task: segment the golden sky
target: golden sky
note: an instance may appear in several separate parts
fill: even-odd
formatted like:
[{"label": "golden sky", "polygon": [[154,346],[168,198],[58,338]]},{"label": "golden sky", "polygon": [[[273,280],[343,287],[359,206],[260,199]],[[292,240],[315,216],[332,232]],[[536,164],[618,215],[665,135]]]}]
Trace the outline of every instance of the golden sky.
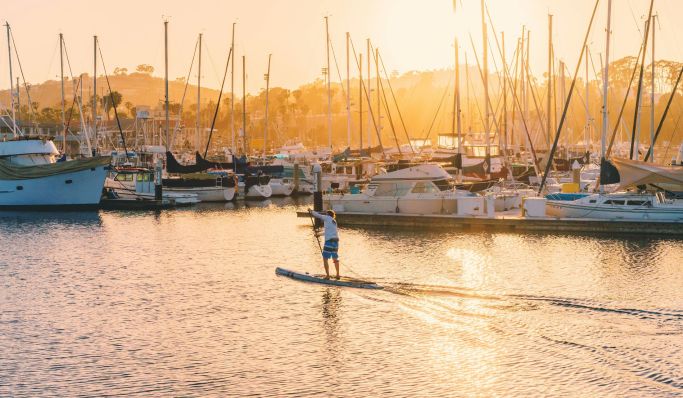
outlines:
[{"label": "golden sky", "polygon": [[[241,55],[247,56],[248,91],[254,92],[262,88],[268,53],[273,53],[271,85],[292,88],[321,76],[321,69],[325,64],[324,15],[330,15],[330,33],[341,71],[345,75],[344,32],[350,32],[358,50],[364,51],[367,37],[381,50],[388,68],[399,72],[453,67],[452,37],[457,34],[461,42],[461,50],[473,56],[468,34],[472,35],[479,52],[481,47],[481,33],[479,0],[462,0],[455,15],[451,0],[136,0],[103,1],[81,0],[4,0],[0,18],[11,23],[27,81],[35,83],[58,78],[59,70],[58,33],[64,34],[74,73],[92,72],[92,35],[98,34],[109,73],[117,66],[133,70],[136,64],[147,63],[156,67],[155,75],[163,76],[163,16],[170,20],[170,79],[186,75],[198,32],[204,33],[203,85],[218,88],[227,53],[232,23],[237,22],[237,52],[236,83],[241,76]],[[590,0],[487,0],[498,33],[506,31],[509,58],[523,24],[532,31],[532,72],[540,76],[546,68],[547,46],[547,13],[555,14],[554,33],[557,56],[569,62],[569,69],[573,70],[594,2]],[[647,14],[648,0],[613,0],[613,58],[637,54],[643,18]],[[657,0],[654,7],[661,17],[656,30],[658,57],[683,61],[682,28],[675,19],[683,13],[683,0]],[[596,65],[599,69],[599,54],[604,51],[606,11],[607,0],[602,0],[590,43]],[[0,89],[9,86],[5,35],[3,30],[0,57]]]}]

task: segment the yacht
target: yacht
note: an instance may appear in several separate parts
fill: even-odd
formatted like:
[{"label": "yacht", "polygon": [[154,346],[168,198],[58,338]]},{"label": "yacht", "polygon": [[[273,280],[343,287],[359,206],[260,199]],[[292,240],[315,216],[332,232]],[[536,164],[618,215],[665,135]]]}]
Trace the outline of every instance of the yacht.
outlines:
[{"label": "yacht", "polygon": [[[154,173],[152,170],[141,168],[130,167],[128,168],[119,168],[112,170],[111,175],[105,180],[105,189],[114,192],[116,197],[131,200],[151,200],[155,199],[155,190]],[[184,193],[162,190],[162,198],[168,200],[174,205],[179,206],[195,204],[201,202],[196,193]]]},{"label": "yacht", "polygon": [[617,192],[619,193],[593,194],[573,201],[559,200],[546,200],[546,213],[550,216],[565,218],[585,218],[615,220],[658,221],[677,222],[683,222],[683,201],[666,198],[663,192],[650,193],[628,192]]},{"label": "yacht", "polygon": [[195,173],[193,174],[185,174],[178,177],[170,178],[164,178],[162,181],[164,192],[179,194],[194,194],[201,202],[224,202],[233,200],[236,193],[236,185],[233,178],[214,175],[207,173]]},{"label": "yacht", "polygon": [[104,183],[111,160],[110,156],[100,156],[71,160],[58,160],[59,153],[52,140],[33,137],[0,142],[0,207],[44,207],[95,206],[99,204]]},{"label": "yacht", "polygon": [[349,193],[332,193],[325,196],[324,201],[328,208],[338,212],[381,213],[420,214],[437,214],[482,215],[484,210],[484,197],[465,191],[455,190],[453,178],[439,164],[421,164],[383,174],[373,176],[363,190],[352,187]]}]

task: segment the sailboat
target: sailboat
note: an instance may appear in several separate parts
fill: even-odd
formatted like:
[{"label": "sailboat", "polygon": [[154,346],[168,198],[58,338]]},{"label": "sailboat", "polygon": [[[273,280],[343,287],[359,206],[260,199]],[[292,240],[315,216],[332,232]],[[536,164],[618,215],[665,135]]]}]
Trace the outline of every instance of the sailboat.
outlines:
[{"label": "sailboat", "polygon": [[[51,137],[25,136],[15,118],[17,105],[14,101],[15,95],[11,95],[11,118],[2,118],[11,128],[11,138],[0,142],[0,207],[47,207],[98,206],[102,190],[111,159],[109,156],[98,156],[73,160],[65,160],[65,154],[60,154]],[[9,55],[9,65],[10,81],[13,81],[12,70],[12,51]],[[8,41],[12,33],[8,22],[6,25]],[[14,93],[15,87],[11,84],[9,93]],[[20,88],[18,83],[16,87],[17,93]]]}]

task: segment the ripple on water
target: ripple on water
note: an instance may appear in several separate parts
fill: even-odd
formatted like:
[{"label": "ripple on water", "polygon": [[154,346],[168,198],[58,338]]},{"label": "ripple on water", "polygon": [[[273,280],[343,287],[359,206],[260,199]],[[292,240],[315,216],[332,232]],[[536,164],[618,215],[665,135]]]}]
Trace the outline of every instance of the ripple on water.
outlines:
[{"label": "ripple on water", "polygon": [[306,284],[275,276],[275,266],[319,273],[319,250],[306,220],[296,218],[293,210],[308,203],[287,199],[256,205],[208,205],[172,212],[0,213],[0,348],[0,396],[128,395],[407,396],[660,396],[683,395],[683,295],[681,291],[683,246],[679,240],[554,234],[476,233],[340,228],[343,272],[376,280],[387,287],[384,291],[359,291]]}]

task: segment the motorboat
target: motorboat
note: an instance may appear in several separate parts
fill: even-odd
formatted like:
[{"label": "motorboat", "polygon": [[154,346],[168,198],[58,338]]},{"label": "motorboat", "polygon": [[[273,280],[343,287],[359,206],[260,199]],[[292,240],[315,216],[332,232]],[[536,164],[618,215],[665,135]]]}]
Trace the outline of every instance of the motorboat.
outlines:
[{"label": "motorboat", "polygon": [[236,185],[235,178],[228,176],[215,175],[210,173],[192,173],[190,174],[182,174],[176,177],[163,178],[162,183],[164,192],[183,194],[194,194],[201,202],[222,202],[231,201],[235,197]]},{"label": "motorboat", "polygon": [[573,201],[561,200],[546,200],[546,213],[550,216],[562,218],[585,218],[615,220],[660,221],[675,222],[683,222],[683,201],[666,198],[664,192],[649,193],[645,192],[616,192],[618,193],[594,194],[583,197]]},{"label": "motorboat", "polygon": [[425,163],[382,174],[375,175],[363,189],[352,188],[349,193],[331,193],[323,197],[328,209],[332,209],[337,212],[349,212],[374,214],[378,213],[423,214],[441,214],[482,215],[484,210],[484,198],[466,191],[462,191],[454,189],[454,181],[450,174],[439,165]]},{"label": "motorboat", "polygon": [[[105,189],[109,190],[114,192],[117,198],[132,200],[151,200],[155,199],[155,187],[154,174],[153,170],[131,167],[129,168],[115,168],[105,182]],[[172,205],[181,206],[196,204],[201,201],[196,193],[186,193],[170,191],[166,191],[162,189],[162,198],[170,201]]]},{"label": "motorboat", "polygon": [[100,201],[102,191],[111,160],[110,156],[99,156],[69,160],[59,159],[59,152],[51,139],[33,137],[23,138],[0,142],[0,207],[65,207],[96,206]]}]

